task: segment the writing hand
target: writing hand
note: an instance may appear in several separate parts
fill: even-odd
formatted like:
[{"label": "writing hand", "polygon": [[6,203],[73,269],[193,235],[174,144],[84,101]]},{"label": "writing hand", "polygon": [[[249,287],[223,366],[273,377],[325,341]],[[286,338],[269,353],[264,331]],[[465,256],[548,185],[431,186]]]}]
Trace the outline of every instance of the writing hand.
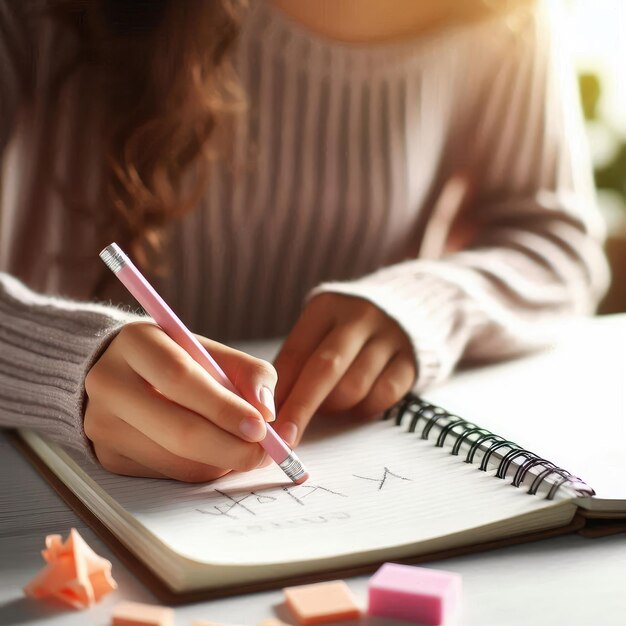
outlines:
[{"label": "writing hand", "polygon": [[276,394],[278,408],[277,432],[292,446],[298,443],[313,414],[317,411],[328,413],[349,411],[364,416],[378,415],[399,401],[411,388],[417,375],[412,347],[407,336],[397,323],[378,308],[361,298],[326,292],[313,298],[308,304],[280,350],[274,364],[279,378]]},{"label": "writing hand", "polygon": [[265,422],[273,419],[273,393],[277,375],[271,364],[202,337],[197,338],[215,358],[245,400],[224,388],[155,324],[140,322],[125,326],[89,371],[85,383],[88,400],[84,418],[84,429],[101,464],[111,472],[135,476],[166,477],[192,482],[213,480],[233,469],[242,471],[252,469],[267,461],[263,449],[258,443],[266,434]]}]

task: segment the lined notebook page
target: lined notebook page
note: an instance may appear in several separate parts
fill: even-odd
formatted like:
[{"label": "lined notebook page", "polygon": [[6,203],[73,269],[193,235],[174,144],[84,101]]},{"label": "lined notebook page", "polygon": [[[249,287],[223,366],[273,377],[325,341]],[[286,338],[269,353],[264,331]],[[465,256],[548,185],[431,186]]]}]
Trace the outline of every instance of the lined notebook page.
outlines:
[{"label": "lined notebook page", "polygon": [[483,527],[487,533],[490,525],[512,518],[519,518],[505,534],[510,535],[566,523],[576,508],[563,498],[551,502],[532,495],[472,466],[388,421],[364,423],[348,419],[320,417],[299,452],[312,477],[301,486],[289,485],[276,465],[244,474],[233,474],[209,484],[195,485],[162,480],[127,478],[113,475],[80,459],[75,460],[88,475],[128,513],[169,548],[194,561],[227,564],[250,564],[305,561],[413,544],[446,536],[446,547],[465,542],[448,536]]}]

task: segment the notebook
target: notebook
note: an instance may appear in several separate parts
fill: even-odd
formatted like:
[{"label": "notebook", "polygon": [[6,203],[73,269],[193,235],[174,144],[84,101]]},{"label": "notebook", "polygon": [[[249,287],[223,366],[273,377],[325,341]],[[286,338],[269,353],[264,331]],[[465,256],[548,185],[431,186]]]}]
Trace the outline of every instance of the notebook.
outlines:
[{"label": "notebook", "polygon": [[[60,491],[97,526],[161,597],[172,601],[241,592],[371,570],[384,561],[414,562],[587,528],[593,533],[621,530],[626,520],[626,445],[624,435],[626,412],[626,317],[618,316],[568,325],[556,346],[538,355],[459,373],[449,382],[419,398],[411,394],[379,420],[365,421],[343,416],[317,416],[297,452],[312,476],[304,485],[286,484],[283,472],[273,466],[203,484],[121,477],[110,473],[26,430],[19,435]],[[278,345],[274,344],[247,348],[267,358]]]}]

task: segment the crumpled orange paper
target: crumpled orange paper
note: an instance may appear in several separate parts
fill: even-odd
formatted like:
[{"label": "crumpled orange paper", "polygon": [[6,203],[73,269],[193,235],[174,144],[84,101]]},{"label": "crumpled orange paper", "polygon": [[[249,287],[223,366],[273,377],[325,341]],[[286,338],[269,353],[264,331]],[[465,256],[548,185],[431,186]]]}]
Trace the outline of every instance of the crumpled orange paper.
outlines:
[{"label": "crumpled orange paper", "polygon": [[97,555],[87,544],[76,530],[72,528],[67,539],[64,543],[60,535],[47,535],[45,542],[47,548],[41,552],[44,559],[48,564],[24,587],[25,594],[36,599],[54,597],[78,609],[90,607],[118,586],[111,575],[111,562]]}]

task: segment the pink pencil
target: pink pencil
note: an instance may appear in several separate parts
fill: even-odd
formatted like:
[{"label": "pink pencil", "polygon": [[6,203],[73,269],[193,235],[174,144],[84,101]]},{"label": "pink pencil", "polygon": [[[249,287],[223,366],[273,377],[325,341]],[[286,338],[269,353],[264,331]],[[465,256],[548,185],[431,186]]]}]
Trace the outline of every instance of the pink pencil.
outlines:
[{"label": "pink pencil", "polygon": [[[165,302],[116,243],[112,243],[100,252],[100,256],[103,261],[165,333],[179,345],[216,380],[230,391],[241,397],[241,395],[214,359]],[[309,476],[296,454],[290,449],[269,424],[266,424],[267,434],[260,444],[291,480],[298,485],[305,482]]]}]

